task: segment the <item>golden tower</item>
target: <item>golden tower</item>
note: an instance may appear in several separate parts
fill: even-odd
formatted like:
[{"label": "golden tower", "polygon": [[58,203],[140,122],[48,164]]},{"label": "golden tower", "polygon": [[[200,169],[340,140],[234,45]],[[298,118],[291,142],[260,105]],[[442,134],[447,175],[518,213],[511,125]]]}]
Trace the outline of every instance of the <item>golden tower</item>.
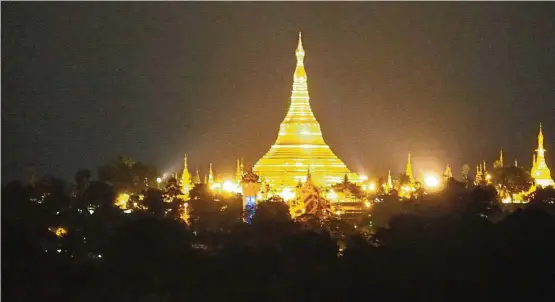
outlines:
[{"label": "golden tower", "polygon": [[446,164],[445,172],[444,170],[443,176],[447,179],[453,178],[452,172],[451,168],[449,164]]},{"label": "golden tower", "polygon": [[406,166],[405,172],[406,176],[408,176],[410,180],[410,183],[414,183],[414,180],[412,167],[411,160],[411,155],[409,151],[408,156],[408,160]]},{"label": "golden tower", "polygon": [[193,179],[193,184],[200,184],[201,182],[200,174],[198,168],[196,169],[196,173]]},{"label": "golden tower", "polygon": [[393,188],[393,184],[391,175],[391,171],[389,169],[388,172],[387,187],[388,190],[392,190]]},{"label": "golden tower", "polygon": [[543,146],[543,135],[541,123],[540,124],[540,128],[538,136],[538,147],[536,151],[537,155],[534,160],[533,166],[531,171],[531,175],[535,180],[535,184],[542,187],[551,186],[555,186],[553,179],[551,178],[550,171],[546,163],[545,158],[545,150]]},{"label": "golden tower", "polygon": [[180,184],[182,188],[182,193],[187,196],[188,196],[190,189],[191,191],[192,185],[191,176],[188,170],[187,160],[187,156],[185,153],[184,160],[184,164],[183,175],[182,173]]},{"label": "golden tower", "polygon": [[208,185],[212,185],[214,182],[214,178],[212,168],[212,163],[210,163],[209,168],[208,182],[207,183]]},{"label": "golden tower", "polygon": [[243,173],[241,165],[241,161],[238,159],[237,160],[236,172],[235,179],[239,184],[241,182],[243,175]]},{"label": "golden tower", "polygon": [[298,181],[306,178],[306,171],[310,166],[313,181],[319,185],[328,185],[342,181],[346,173],[350,180],[355,183],[360,182],[358,175],[350,171],[347,167],[332,151],[324,141],[319,123],[315,118],[310,106],[307,82],[307,76],[304,65],[305,52],[302,45],[301,34],[299,33],[298,46],[295,53],[297,60],[296,68],[294,74],[290,106],[286,116],[280,126],[278,137],[270,149],[253,167],[253,172],[261,176],[265,182],[274,187],[294,187]]}]

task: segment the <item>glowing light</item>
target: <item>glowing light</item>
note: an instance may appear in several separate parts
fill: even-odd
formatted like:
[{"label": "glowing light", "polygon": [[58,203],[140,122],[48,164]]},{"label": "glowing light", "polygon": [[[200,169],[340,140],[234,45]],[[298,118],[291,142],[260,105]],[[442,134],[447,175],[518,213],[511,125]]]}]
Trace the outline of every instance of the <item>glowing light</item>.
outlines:
[{"label": "glowing light", "polygon": [[489,180],[487,181],[491,180],[492,177],[491,174],[487,174],[486,176],[486,180]]},{"label": "glowing light", "polygon": [[210,188],[211,190],[215,191],[220,189],[221,188],[221,184],[219,183],[215,183],[211,185]]},{"label": "glowing light", "polygon": [[118,196],[115,203],[116,207],[117,206],[121,209],[126,209],[127,207],[127,203],[130,197],[130,195],[126,193],[123,193],[119,195]]},{"label": "glowing light", "polygon": [[326,197],[331,200],[337,200],[338,196],[336,192],[332,189],[327,195]]},{"label": "glowing light", "polygon": [[158,177],[156,180],[156,181],[159,185],[162,181],[162,178]]},{"label": "glowing light", "polygon": [[369,208],[371,207],[371,203],[368,201],[366,201],[365,204],[366,207]]},{"label": "glowing light", "polygon": [[232,184],[230,181],[225,181],[227,182],[224,182],[223,186],[223,190],[227,192],[232,192],[234,188],[233,182]]},{"label": "glowing light", "polygon": [[295,191],[294,193],[290,188],[285,187],[278,195],[284,199],[286,201],[288,201],[294,199],[295,195]]},{"label": "glowing light", "polygon": [[368,180],[368,177],[364,175],[360,175],[360,180],[363,182]]},{"label": "glowing light", "polygon": [[430,174],[431,175],[427,175],[424,179],[424,183],[426,187],[431,188],[436,188],[439,186],[440,182],[438,177],[434,175]]},{"label": "glowing light", "polygon": [[228,180],[223,183],[222,188],[225,192],[230,193],[241,193],[241,188],[239,184]]},{"label": "glowing light", "polygon": [[376,184],[372,182],[372,183],[369,184],[368,189],[373,192],[374,191],[376,190]]},{"label": "glowing light", "polygon": [[59,228],[56,228],[54,232],[58,238],[64,237],[68,233],[67,229],[66,229],[62,227],[57,227]]},{"label": "glowing light", "polygon": [[509,197],[504,197],[506,198],[502,199],[502,203],[507,204],[512,202],[511,198]]}]

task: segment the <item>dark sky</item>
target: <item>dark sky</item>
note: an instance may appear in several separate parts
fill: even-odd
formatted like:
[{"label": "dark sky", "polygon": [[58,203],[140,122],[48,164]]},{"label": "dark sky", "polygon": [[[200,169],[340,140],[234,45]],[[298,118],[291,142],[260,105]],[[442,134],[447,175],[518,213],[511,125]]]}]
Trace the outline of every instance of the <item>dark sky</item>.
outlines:
[{"label": "dark sky", "polygon": [[370,175],[385,174],[388,168],[399,174],[405,163],[407,151],[412,151],[415,169],[442,168],[446,162],[451,163],[457,177],[462,163],[474,165],[480,160],[492,161],[503,147],[507,160],[518,159],[525,167],[530,167],[539,121],[544,123],[548,165],[555,170],[555,3],[417,3],[380,2],[306,3],[208,3],[169,2],[165,3],[94,3],[90,2],[10,3],[2,2],[2,181],[23,177],[25,171],[32,168],[70,179],[79,168],[95,168],[122,153],[167,170],[181,168],[183,153],[188,153],[191,171],[197,167],[205,171],[210,160],[219,173],[233,171],[236,157],[243,156],[250,167],[274,142],[289,104],[298,30],[303,33],[312,108],[321,125],[326,141],[354,172],[366,171]]}]

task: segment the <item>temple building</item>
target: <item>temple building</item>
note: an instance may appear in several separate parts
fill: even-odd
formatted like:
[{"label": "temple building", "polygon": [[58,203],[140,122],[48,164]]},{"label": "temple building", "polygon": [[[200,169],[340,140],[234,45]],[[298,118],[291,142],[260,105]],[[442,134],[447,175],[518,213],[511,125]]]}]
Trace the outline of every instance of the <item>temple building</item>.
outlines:
[{"label": "temple building", "polygon": [[546,164],[545,155],[546,151],[543,146],[543,138],[544,140],[541,124],[538,136],[538,146],[534,154],[533,165],[531,171],[531,176],[534,178],[536,186],[544,187],[549,186],[555,186],[553,179],[551,177],[550,170]]},{"label": "temple building", "polygon": [[302,45],[301,34],[299,33],[298,46],[295,53],[297,60],[296,68],[294,74],[290,106],[286,116],[280,126],[278,137],[270,149],[253,167],[253,171],[261,177],[265,183],[275,188],[293,187],[300,181],[306,181],[306,171],[310,169],[313,182],[321,187],[341,182],[346,174],[350,181],[356,183],[360,182],[359,176],[351,172],[347,167],[333,152],[323,139],[321,128],[310,107],[307,80],[307,75],[304,65],[305,52]]}]

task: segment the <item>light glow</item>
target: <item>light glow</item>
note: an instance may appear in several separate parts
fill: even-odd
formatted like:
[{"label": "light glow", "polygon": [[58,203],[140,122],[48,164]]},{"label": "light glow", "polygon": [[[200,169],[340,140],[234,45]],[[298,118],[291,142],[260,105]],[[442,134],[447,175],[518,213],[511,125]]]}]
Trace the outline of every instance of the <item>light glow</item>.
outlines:
[{"label": "light glow", "polygon": [[277,194],[281,197],[286,201],[289,201],[294,199],[296,194],[291,190],[292,189],[287,187],[283,189],[282,192],[281,192]]},{"label": "light glow", "polygon": [[439,187],[440,183],[439,179],[436,175],[430,174],[424,178],[424,183],[426,187],[433,189]]}]

